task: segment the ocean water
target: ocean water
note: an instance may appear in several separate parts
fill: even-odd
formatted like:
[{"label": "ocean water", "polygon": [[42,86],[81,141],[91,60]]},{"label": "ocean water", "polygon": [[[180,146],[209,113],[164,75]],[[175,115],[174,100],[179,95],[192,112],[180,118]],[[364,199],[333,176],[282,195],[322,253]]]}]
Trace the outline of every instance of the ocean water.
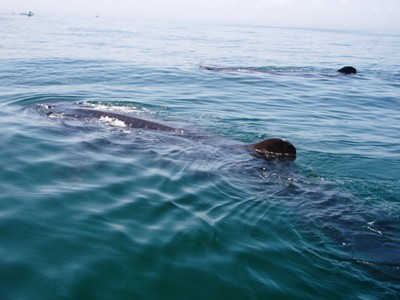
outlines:
[{"label": "ocean water", "polygon": [[[0,49],[0,299],[400,299],[400,54],[400,33],[394,33],[188,24],[164,24],[102,18],[69,18],[4,16],[0,17],[1,38]],[[45,116],[42,108],[51,103],[60,103],[67,107],[85,107],[116,112],[183,128],[185,133],[160,132],[130,128],[111,120],[92,120]],[[298,155],[294,162],[261,160],[239,146],[272,137],[286,138],[297,147]],[[336,73],[337,68],[350,64],[358,69],[357,75],[346,76]],[[228,67],[220,72],[205,70],[200,66]]]}]

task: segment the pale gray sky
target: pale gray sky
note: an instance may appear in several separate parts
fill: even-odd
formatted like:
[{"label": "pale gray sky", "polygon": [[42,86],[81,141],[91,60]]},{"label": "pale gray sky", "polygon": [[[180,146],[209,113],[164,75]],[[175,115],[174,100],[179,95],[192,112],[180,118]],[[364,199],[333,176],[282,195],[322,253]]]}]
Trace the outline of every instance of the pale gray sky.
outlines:
[{"label": "pale gray sky", "polygon": [[66,1],[42,0],[1,0],[0,9],[1,13],[19,12],[32,10],[36,15],[82,15],[93,16],[97,14],[102,17],[129,17],[148,20],[187,21],[210,23],[239,24],[277,26],[371,30],[386,30],[400,32],[400,0],[70,0]]}]

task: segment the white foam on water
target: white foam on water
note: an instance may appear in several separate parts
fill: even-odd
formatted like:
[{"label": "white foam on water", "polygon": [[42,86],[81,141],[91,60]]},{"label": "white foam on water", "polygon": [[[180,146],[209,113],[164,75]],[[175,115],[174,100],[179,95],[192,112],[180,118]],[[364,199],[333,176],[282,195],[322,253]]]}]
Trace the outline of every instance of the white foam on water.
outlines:
[{"label": "white foam on water", "polygon": [[139,108],[135,106],[125,106],[111,105],[98,103],[84,102],[80,102],[76,104],[83,106],[91,108],[96,110],[109,111],[127,113],[133,113],[131,112],[138,113],[143,113],[147,111],[149,111],[145,108]]},{"label": "white foam on water", "polygon": [[99,119],[99,121],[108,125],[114,126],[117,127],[125,128],[127,125],[123,121],[113,118],[106,116],[101,116]]}]

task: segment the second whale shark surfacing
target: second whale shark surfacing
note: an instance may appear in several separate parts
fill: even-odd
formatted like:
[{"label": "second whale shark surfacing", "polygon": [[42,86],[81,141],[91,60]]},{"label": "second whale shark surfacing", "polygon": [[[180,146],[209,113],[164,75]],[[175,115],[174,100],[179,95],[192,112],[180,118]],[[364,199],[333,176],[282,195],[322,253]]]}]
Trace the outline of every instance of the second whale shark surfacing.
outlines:
[{"label": "second whale shark surfacing", "polygon": [[[276,68],[252,67],[216,67],[204,65],[200,65],[200,68],[205,70],[219,72],[254,72],[265,73],[286,72],[292,73],[295,71],[290,71],[283,69]],[[352,75],[357,73],[357,69],[351,66],[346,66],[337,70],[338,73],[346,75]],[[296,71],[294,72],[299,72],[301,73],[303,71]]]},{"label": "second whale shark surfacing", "polygon": [[[97,119],[108,118],[120,121],[124,123],[124,125],[133,128],[139,128],[151,130],[182,133],[184,130],[156,122],[113,112],[97,110],[98,109],[59,107],[52,105],[42,105],[41,107],[46,109],[45,113],[48,117],[58,113],[64,117],[82,119]],[[279,138],[271,138],[256,143],[240,145],[243,147],[250,150],[254,155],[268,160],[272,159],[289,160],[294,160],[296,157],[296,149],[289,141]]]}]

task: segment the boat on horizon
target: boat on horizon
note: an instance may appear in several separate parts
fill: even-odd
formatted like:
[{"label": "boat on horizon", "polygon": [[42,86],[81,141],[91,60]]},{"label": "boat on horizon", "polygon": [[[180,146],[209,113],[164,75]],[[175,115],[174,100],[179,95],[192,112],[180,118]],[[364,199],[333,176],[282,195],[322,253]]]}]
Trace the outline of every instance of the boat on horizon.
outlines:
[{"label": "boat on horizon", "polygon": [[31,17],[35,14],[31,11],[28,12],[21,12],[20,15]]}]

